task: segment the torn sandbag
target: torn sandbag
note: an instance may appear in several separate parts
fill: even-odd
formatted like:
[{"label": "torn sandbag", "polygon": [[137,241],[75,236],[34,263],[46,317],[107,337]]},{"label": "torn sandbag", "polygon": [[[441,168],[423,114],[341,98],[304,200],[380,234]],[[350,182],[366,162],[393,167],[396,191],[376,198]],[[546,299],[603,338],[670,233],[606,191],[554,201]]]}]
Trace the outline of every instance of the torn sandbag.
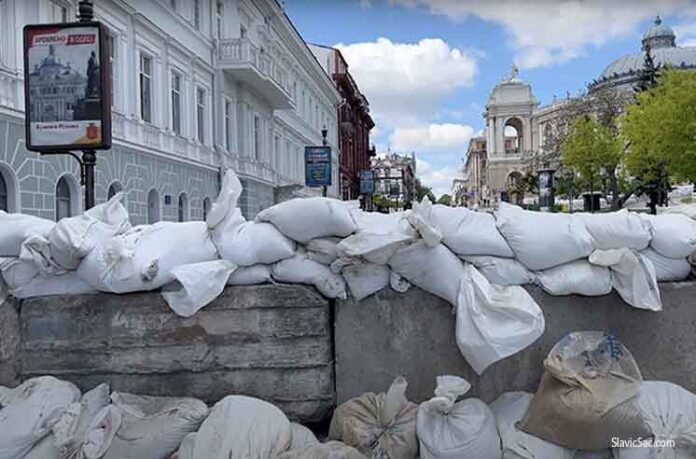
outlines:
[{"label": "torn sandbag", "polygon": [[211,302],[223,292],[231,273],[238,267],[227,260],[215,260],[205,262],[183,265],[176,267],[171,271],[176,281],[169,286],[165,286],[161,294],[171,309],[178,315],[184,317],[189,317]]},{"label": "torn sandbag", "polygon": [[412,204],[412,211],[406,215],[406,219],[413,227],[428,246],[433,247],[439,244],[442,240],[443,236],[441,231],[438,227],[432,215],[433,209],[433,204],[426,195],[419,204],[416,200]]},{"label": "torn sandbag", "polygon": [[452,207],[441,205],[433,205],[430,218],[442,233],[442,243],[456,254],[461,256],[484,255],[495,257],[512,258],[514,255],[510,247],[497,229],[495,217],[490,213],[473,211],[463,207]]},{"label": "torn sandbag", "polygon": [[83,394],[80,400],[70,404],[66,410],[52,428],[55,438],[55,442],[60,451],[60,457],[64,459],[70,459],[80,457],[86,432],[93,418],[105,407],[109,404],[109,384],[103,383]]},{"label": "torn sandbag", "polygon": [[41,274],[36,266],[32,261],[15,258],[0,258],[0,273],[6,284],[8,293],[17,298],[24,299],[43,296],[60,295],[94,294],[98,291],[81,278],[74,272],[68,272],[59,275]]},{"label": "torn sandbag", "polygon": [[22,243],[28,238],[34,236],[46,238],[56,223],[53,221],[25,214],[13,213],[7,213],[0,210],[0,257],[17,257],[19,256]]},{"label": "torn sandbag", "polygon": [[486,278],[491,283],[504,286],[511,285],[522,285],[534,283],[535,279],[534,274],[518,261],[513,258],[505,258],[489,256],[461,256],[463,260],[474,265]]},{"label": "torn sandbag", "polygon": [[661,255],[651,248],[640,251],[641,255],[651,261],[655,271],[657,282],[667,282],[680,281],[686,279],[689,275],[691,271],[691,267],[687,258],[672,259]]},{"label": "torn sandbag", "polygon": [[416,434],[416,418],[418,406],[406,400],[405,393],[407,382],[403,377],[396,377],[386,394],[367,393],[347,401],[337,407],[331,421],[328,438],[332,440],[338,440],[357,449],[368,458],[401,459],[415,459],[418,453],[418,440]]},{"label": "torn sandbag", "polygon": [[281,261],[273,265],[271,272],[274,279],[281,282],[306,284],[315,286],[320,293],[328,298],[346,298],[346,286],[345,282],[341,276],[333,272],[330,268],[309,259],[304,251],[299,251],[292,257]]},{"label": "torn sandbag", "polygon": [[235,270],[232,273],[228,278],[227,285],[256,285],[271,282],[272,278],[271,271],[271,266],[267,265],[253,265],[255,266],[243,267],[239,267]]},{"label": "torn sandbag", "polygon": [[641,255],[638,251],[630,249],[615,249],[605,251],[595,250],[589,258],[590,263],[600,266],[610,267],[612,277],[612,285],[626,303],[636,308],[657,311],[662,311],[662,304],[654,266],[648,258]]},{"label": "torn sandbag", "polygon": [[651,435],[639,409],[637,397],[643,379],[635,361],[629,350],[614,336],[599,331],[586,331],[569,333],[553,347],[544,361],[545,370],[537,391],[520,425],[521,430],[543,439],[571,449],[600,450],[611,447],[612,438],[644,437]]},{"label": "torn sandbag", "polygon": [[319,238],[311,240],[305,245],[307,252],[308,258],[321,264],[329,266],[339,257],[337,245],[341,242],[341,238],[331,237],[326,237],[324,238]]},{"label": "torn sandbag", "polygon": [[304,426],[298,423],[292,422],[291,425],[292,432],[291,437],[291,443],[289,449],[292,450],[314,446],[318,445],[319,442],[314,434],[311,430]]},{"label": "torn sandbag", "polygon": [[274,458],[281,453],[287,451],[291,443],[292,429],[290,422],[280,409],[269,403],[255,398],[244,396],[226,396],[212,407],[208,416],[200,427],[194,438],[193,453],[192,457],[196,459],[263,459]]},{"label": "torn sandbag", "polygon": [[[351,293],[355,300],[359,301],[381,290],[389,285],[390,277],[390,270],[388,266],[384,265],[380,265],[353,259],[348,259],[337,268],[348,286]],[[339,258],[332,266],[332,270],[334,270],[334,266],[344,260]]]},{"label": "torn sandbag", "polygon": [[566,214],[527,211],[515,206],[502,202],[499,209],[495,214],[497,227],[514,252],[516,258],[528,268],[535,271],[549,268],[582,258],[587,257],[593,249],[592,238],[582,221]]},{"label": "torn sandbag", "polygon": [[114,392],[111,396],[112,404],[120,411],[121,421],[103,457],[105,459],[164,459],[171,453],[177,450],[184,437],[188,434],[197,430],[208,414],[208,409],[205,403],[197,399],[185,398],[142,396],[124,393]]},{"label": "torn sandbag", "polygon": [[500,286],[492,284],[472,265],[467,263],[464,276],[461,276],[459,297],[456,307],[456,340],[460,351],[472,368],[480,375],[492,363],[519,352],[534,342],[543,334],[545,322],[543,313],[535,301],[524,288],[517,286]]},{"label": "torn sandbag", "polygon": [[361,258],[369,262],[382,265],[387,264],[389,260],[398,250],[407,246],[414,240],[413,236],[402,233],[377,234],[365,231],[354,234],[344,239],[338,244],[337,249],[339,257],[352,258]]},{"label": "torn sandbag", "polygon": [[434,397],[420,404],[417,417],[417,432],[420,445],[420,459],[449,459],[472,458],[501,459],[500,438],[497,431],[494,417],[487,405],[479,399],[471,398],[458,401],[456,400],[470,390],[470,384],[462,378],[447,375],[437,377],[437,384]]},{"label": "torn sandbag", "polygon": [[636,213],[623,209],[616,212],[594,214],[590,213],[578,213],[571,215],[583,221],[592,238],[594,248],[603,250],[625,248],[640,250],[645,249],[652,239],[651,226]]},{"label": "torn sandbag", "polygon": [[44,376],[30,379],[12,389],[0,386],[0,458],[21,458],[31,450],[33,446],[50,433],[53,426],[63,414],[70,404],[80,399],[80,390],[70,382],[60,380],[51,376]]},{"label": "torn sandbag", "polygon": [[696,221],[682,214],[647,215],[641,214],[641,217],[649,222],[652,228],[653,237],[650,246],[657,252],[665,257],[674,258],[686,258],[696,251]]},{"label": "torn sandbag", "polygon": [[464,263],[445,246],[441,243],[434,247],[428,247],[424,241],[418,241],[397,251],[389,260],[390,267],[397,273],[405,278],[412,284],[446,300],[452,305],[456,305],[458,300],[460,281],[465,275]]},{"label": "torn sandbag", "polygon": [[298,449],[293,449],[276,456],[275,459],[368,459],[364,455],[354,448],[337,441],[330,441],[325,443],[321,443],[316,445]]},{"label": "torn sandbag", "polygon": [[544,291],[551,295],[558,296],[569,295],[600,296],[609,294],[612,290],[612,276],[609,268],[592,264],[586,259],[582,259],[537,272],[536,273],[537,279]]},{"label": "torn sandbag", "polygon": [[256,217],[256,221],[271,223],[286,236],[298,242],[305,243],[316,238],[332,236],[345,237],[356,231],[356,225],[351,213],[351,208],[347,203],[334,199],[319,197],[311,198],[295,198],[275,205],[260,212]]},{"label": "torn sandbag", "polygon": [[507,459],[575,459],[574,450],[549,442],[520,430],[517,425],[527,411],[534,395],[524,392],[505,392],[489,405],[490,409],[494,414],[502,446],[502,458]]},{"label": "torn sandbag", "polygon": [[408,291],[411,285],[407,280],[397,273],[393,271],[390,271],[389,283],[391,288],[395,291],[400,293],[404,293]]},{"label": "torn sandbag", "polygon": [[154,224],[135,227],[124,234],[115,237],[97,247],[83,260],[78,269],[78,275],[99,291],[115,293],[124,293],[153,290],[159,288],[175,279],[172,271],[179,266],[218,259],[218,254],[212,242],[205,222],[187,222],[181,223],[159,222]]},{"label": "torn sandbag", "polygon": [[[696,395],[680,386],[669,382],[659,381],[643,381],[638,398],[638,406],[653,436],[639,439],[617,437],[616,444],[622,440],[626,443],[622,445],[614,445],[613,454],[616,459],[691,459],[696,457]],[[673,442],[673,446],[668,446],[669,442]],[[631,445],[635,447],[622,447]]]}]

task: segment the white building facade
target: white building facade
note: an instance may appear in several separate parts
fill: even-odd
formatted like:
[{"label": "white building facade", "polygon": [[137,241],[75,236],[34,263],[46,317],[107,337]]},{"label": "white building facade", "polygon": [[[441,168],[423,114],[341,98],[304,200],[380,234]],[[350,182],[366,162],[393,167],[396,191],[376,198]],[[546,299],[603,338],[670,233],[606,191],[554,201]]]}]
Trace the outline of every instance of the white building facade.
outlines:
[{"label": "white building facade", "polygon": [[[262,209],[294,195],[314,195],[321,192],[304,188],[304,146],[322,144],[322,128],[326,127],[334,155],[334,171],[338,170],[336,106],[341,98],[332,83],[275,0],[102,0],[95,2],[95,17],[110,28],[111,75],[113,84],[112,128],[114,141],[111,150],[98,152],[96,200],[102,202],[119,190],[126,191],[126,203],[133,223],[203,219],[218,192],[221,168],[235,168],[245,186],[240,205],[245,216],[252,217]],[[75,21],[77,0],[0,0],[0,117],[0,194],[0,202],[9,212],[25,212],[52,219],[80,213],[83,203],[77,162],[68,156],[40,156],[24,148],[24,113],[22,28],[24,24]],[[337,197],[337,176],[327,194]]]}]

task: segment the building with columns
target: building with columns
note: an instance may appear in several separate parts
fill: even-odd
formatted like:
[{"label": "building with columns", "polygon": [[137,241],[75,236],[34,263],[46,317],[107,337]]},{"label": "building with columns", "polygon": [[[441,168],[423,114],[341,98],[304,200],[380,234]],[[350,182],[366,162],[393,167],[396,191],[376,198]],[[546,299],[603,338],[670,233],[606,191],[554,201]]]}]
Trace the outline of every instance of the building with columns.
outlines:
[{"label": "building with columns", "polygon": [[[204,218],[218,192],[221,168],[230,167],[237,171],[245,188],[239,204],[246,217],[252,217],[260,210],[291,196],[319,195],[321,190],[304,187],[304,146],[322,144],[321,128],[326,127],[333,154],[333,184],[328,191],[329,196],[338,196],[338,125],[336,108],[342,97],[276,0],[96,0],[94,15],[110,29],[110,72],[113,85],[112,127],[114,140],[111,150],[98,152],[96,199],[101,203],[121,189],[126,193],[125,203],[135,224],[166,220],[174,221]],[[0,210],[33,214],[52,219],[80,213],[83,203],[78,163],[70,156],[42,156],[24,149],[24,116],[22,27],[28,23],[74,22],[78,0],[0,0],[0,187]]]}]

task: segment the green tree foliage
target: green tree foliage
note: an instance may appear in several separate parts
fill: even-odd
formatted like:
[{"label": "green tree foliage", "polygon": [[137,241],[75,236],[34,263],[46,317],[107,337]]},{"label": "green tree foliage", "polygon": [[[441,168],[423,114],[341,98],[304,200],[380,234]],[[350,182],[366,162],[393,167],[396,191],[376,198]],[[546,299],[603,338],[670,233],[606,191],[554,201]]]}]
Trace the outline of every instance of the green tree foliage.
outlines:
[{"label": "green tree foliage", "polygon": [[437,200],[437,204],[441,204],[446,206],[450,206],[452,198],[451,197],[449,194],[442,194]]},{"label": "green tree foliage", "polygon": [[427,196],[431,202],[436,203],[436,198],[433,192],[431,187],[427,187],[422,185],[419,180],[416,183],[416,198],[419,203],[423,198]]}]

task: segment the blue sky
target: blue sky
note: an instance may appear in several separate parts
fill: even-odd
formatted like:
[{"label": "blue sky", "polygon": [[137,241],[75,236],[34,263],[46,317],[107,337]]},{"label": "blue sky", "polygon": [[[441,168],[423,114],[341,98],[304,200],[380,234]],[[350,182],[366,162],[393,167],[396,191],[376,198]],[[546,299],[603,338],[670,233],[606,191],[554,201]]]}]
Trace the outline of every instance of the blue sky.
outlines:
[{"label": "blue sky", "polygon": [[348,62],[352,74],[370,102],[377,127],[371,136],[379,151],[415,152],[418,159],[418,174],[426,185],[432,186],[438,195],[449,191],[452,179],[465,153],[469,138],[481,131],[484,125],[482,114],[490,91],[501,78],[508,75],[513,62],[519,66],[521,79],[532,84],[534,94],[543,106],[554,98],[578,93],[614,59],[624,54],[638,52],[642,33],[649,28],[656,14],[662,14],[665,23],[675,28],[678,44],[696,46],[696,0],[535,0],[286,0],[284,4],[287,13],[306,41],[339,47]]}]

